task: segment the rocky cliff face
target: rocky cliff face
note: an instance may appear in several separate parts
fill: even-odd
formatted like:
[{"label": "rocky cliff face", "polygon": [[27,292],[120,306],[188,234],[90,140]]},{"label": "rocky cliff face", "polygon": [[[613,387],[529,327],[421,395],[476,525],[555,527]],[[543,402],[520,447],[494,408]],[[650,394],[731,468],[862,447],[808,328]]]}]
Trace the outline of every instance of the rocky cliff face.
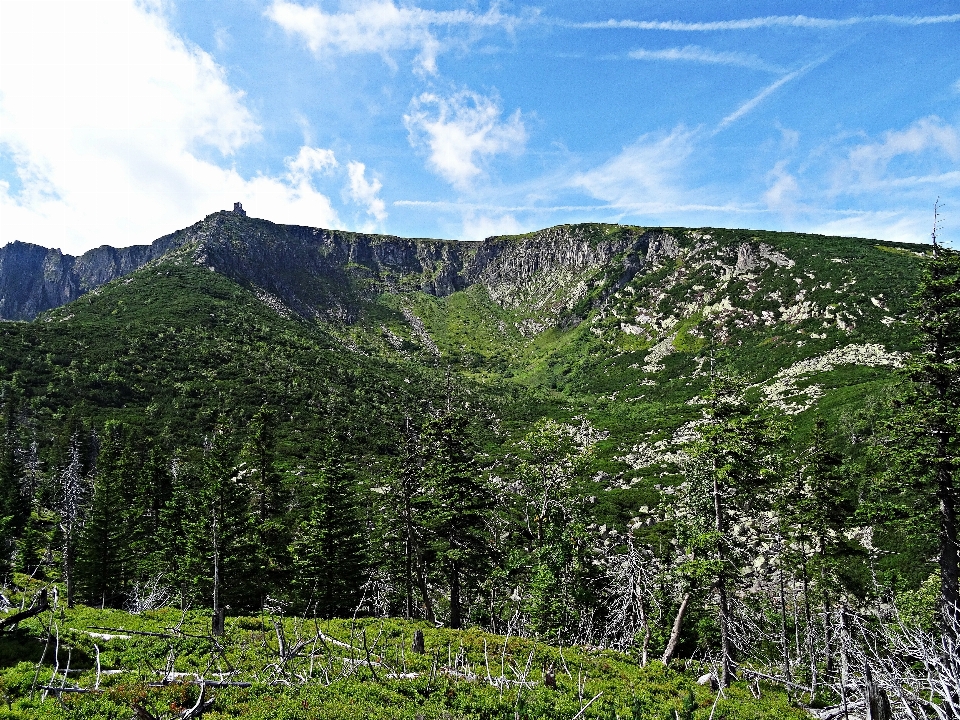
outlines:
[{"label": "rocky cliff face", "polygon": [[364,305],[384,292],[419,291],[442,297],[476,284],[482,285],[493,300],[505,308],[523,307],[527,314],[554,315],[578,302],[589,289],[585,280],[600,269],[611,267],[628,282],[640,267],[675,252],[676,243],[667,233],[600,225],[561,226],[522,236],[490,238],[482,242],[414,239],[276,224],[227,212],[217,213],[171,237],[167,244],[180,249],[179,258],[221,273],[297,314],[350,322],[362,314]]},{"label": "rocky cliff face", "polygon": [[178,247],[184,239],[179,232],[159,239],[152,244],[119,248],[104,246],[91,250],[78,257],[28,243],[16,241],[0,247],[0,320],[31,320],[41,312],[71,302],[85,293],[134,270]]},{"label": "rocky cliff face", "polygon": [[[598,224],[560,226],[520,236],[493,237],[481,242],[415,239],[277,224],[232,212],[218,212],[187,228],[157,240],[152,245],[123,248],[101,247],[75,257],[17,241],[0,249],[0,319],[27,320],[160,258],[207,267],[250,289],[279,311],[343,322],[354,322],[382,293],[424,292],[441,298],[472,286],[482,286],[496,305],[519,316],[524,335],[556,322],[578,323],[591,308],[622,306],[621,291],[628,289],[635,280],[683,255],[688,259],[648,293],[655,291],[635,319],[633,308],[621,308],[627,323],[623,331],[659,339],[667,324],[643,320],[649,314],[673,317],[677,300],[694,309],[716,301],[719,289],[739,277],[750,279],[768,265],[792,266],[794,261],[762,244],[718,245],[709,235]],[[693,271],[699,279],[685,295],[674,297],[667,291]]]},{"label": "rocky cliff face", "polygon": [[545,312],[568,306],[586,292],[583,277],[623,255],[628,275],[643,264],[649,246],[652,256],[671,247],[660,235],[631,228],[591,225],[557,227],[523,236],[491,238],[483,242],[412,239],[278,224],[221,211],[190,227],[164,237],[150,245],[122,248],[100,247],[76,257],[27,243],[15,242],[0,248],[0,320],[30,320],[41,312],[69,302],[172,251],[183,250],[195,264],[204,265],[262,293],[266,293],[299,314],[309,317],[323,315],[350,321],[360,309],[358,302],[383,292],[417,290],[443,297],[479,282],[502,307],[524,307]]}]

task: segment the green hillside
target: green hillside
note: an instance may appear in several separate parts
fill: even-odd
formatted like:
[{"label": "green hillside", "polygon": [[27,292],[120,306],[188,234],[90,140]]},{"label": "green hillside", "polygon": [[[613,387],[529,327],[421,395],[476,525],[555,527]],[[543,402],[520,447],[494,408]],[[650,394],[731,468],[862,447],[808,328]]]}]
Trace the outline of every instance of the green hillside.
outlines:
[{"label": "green hillside", "polygon": [[[917,337],[912,300],[920,283],[927,248],[856,239],[745,230],[576,225],[473,243],[405,239],[286,226],[220,212],[169,237],[172,252],[30,322],[0,322],[0,377],[4,424],[0,485],[1,572],[7,617],[33,602],[40,587],[57,588],[59,605],[0,637],[0,664],[10,717],[129,716],[134,695],[154,705],[195,700],[192,684],[147,691],[144,667],[155,671],[176,644],[176,671],[253,683],[217,689],[216,717],[331,717],[399,717],[640,717],[789,717],[786,694],[758,682],[779,680],[795,704],[824,705],[839,702],[836,623],[840,607],[871,624],[877,603],[895,600],[928,625],[937,580],[928,472],[893,452],[907,365]],[[111,668],[123,669],[98,692],[40,701],[32,675],[57,672],[35,642],[55,622],[81,670],[69,683],[91,688],[93,625],[159,633],[164,642],[108,644]],[[339,684],[311,677],[276,689],[263,673],[287,639],[267,618],[284,614],[286,632],[318,639],[320,631],[364,652]],[[558,690],[543,688],[544,659],[537,659],[531,685],[498,684],[478,673],[482,645],[501,646],[510,635],[513,680],[531,650],[556,666]],[[365,653],[399,654],[416,626],[427,630],[428,656],[412,658],[415,678],[386,680]],[[746,674],[722,696],[692,682],[692,673],[714,672],[730,641]],[[210,607],[226,610],[227,636],[210,636]],[[302,655],[274,670],[296,674],[315,656]],[[583,672],[559,672],[560,653],[570,651]],[[326,674],[350,664],[325,649]],[[169,605],[195,609],[177,629]],[[452,648],[445,664],[427,659],[444,642]]]}]

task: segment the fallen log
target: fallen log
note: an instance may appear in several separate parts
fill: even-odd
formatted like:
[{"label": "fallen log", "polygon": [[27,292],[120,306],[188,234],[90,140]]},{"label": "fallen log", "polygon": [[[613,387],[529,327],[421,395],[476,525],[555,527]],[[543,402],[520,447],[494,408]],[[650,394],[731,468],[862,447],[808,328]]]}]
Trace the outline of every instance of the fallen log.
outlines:
[{"label": "fallen log", "polygon": [[0,621],[0,632],[8,627],[13,626],[22,621],[46,611],[49,607],[47,592],[45,587],[40,593],[38,597],[38,603],[32,607],[9,616]]}]

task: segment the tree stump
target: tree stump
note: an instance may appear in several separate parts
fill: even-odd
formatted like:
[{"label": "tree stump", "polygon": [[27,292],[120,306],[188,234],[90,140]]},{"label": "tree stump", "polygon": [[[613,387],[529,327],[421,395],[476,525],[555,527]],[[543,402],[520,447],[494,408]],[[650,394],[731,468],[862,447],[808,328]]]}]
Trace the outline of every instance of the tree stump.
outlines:
[{"label": "tree stump", "polygon": [[224,631],[225,613],[225,608],[220,608],[212,615],[212,634],[215,636],[223,635]]},{"label": "tree stump", "polygon": [[892,709],[886,693],[875,681],[868,665],[866,671],[866,720],[893,720]]},{"label": "tree stump", "polygon": [[425,654],[425,645],[424,636],[422,630],[417,629],[414,634],[412,644],[412,652],[419,654]]},{"label": "tree stump", "polygon": [[549,665],[544,671],[543,680],[544,686],[556,690],[556,678],[555,671],[553,665]]}]

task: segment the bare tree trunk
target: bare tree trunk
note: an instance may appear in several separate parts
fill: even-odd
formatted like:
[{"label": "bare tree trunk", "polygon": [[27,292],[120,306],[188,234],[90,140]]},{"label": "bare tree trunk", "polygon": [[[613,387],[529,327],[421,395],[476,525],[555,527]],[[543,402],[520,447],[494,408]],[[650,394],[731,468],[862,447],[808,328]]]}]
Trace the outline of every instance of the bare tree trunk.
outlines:
[{"label": "bare tree trunk", "polygon": [[404,566],[405,615],[408,620],[412,618],[413,612],[413,546],[413,533],[410,500],[406,477],[403,481],[403,491],[405,534],[404,553],[405,551]]},{"label": "bare tree trunk", "polygon": [[449,624],[452,629],[459,629],[462,625],[460,602],[460,583],[459,568],[457,562],[450,562],[450,613]]},{"label": "bare tree trunk", "polygon": [[850,671],[848,651],[848,635],[846,627],[846,607],[845,602],[842,602],[839,612],[839,641],[840,663],[840,683],[841,699],[845,715],[848,709],[848,701],[847,696],[850,679]]},{"label": "bare tree trunk", "polygon": [[222,614],[220,606],[220,557],[217,533],[218,529],[216,512],[216,508],[213,513],[212,523],[213,549],[214,562],[213,573],[213,598],[212,635],[221,635],[223,631],[223,625]]},{"label": "bare tree trunk", "polygon": [[824,672],[825,682],[829,682],[830,677],[834,670],[834,656],[833,647],[834,641],[832,629],[832,604],[827,585],[822,552],[823,542],[821,539],[821,583],[823,595],[823,630],[824,634],[823,641],[825,660]]},{"label": "bare tree trunk", "polygon": [[669,664],[675,655],[681,632],[684,619],[691,599],[692,593],[688,590],[683,596],[674,621],[669,639],[661,661],[665,665]]},{"label": "bare tree trunk", "polygon": [[638,610],[641,622],[644,632],[641,648],[641,666],[644,667],[648,664],[648,650],[651,632],[645,608],[639,592],[637,592],[636,597],[638,604]]},{"label": "bare tree trunk", "polygon": [[722,658],[721,663],[721,675],[720,682],[723,687],[727,687],[734,679],[734,668],[733,649],[729,630],[730,616],[729,603],[726,584],[727,572],[725,565],[726,558],[723,544],[726,524],[721,503],[722,496],[718,478],[718,471],[714,460],[713,479],[713,496],[715,516],[715,527],[719,540],[717,552],[720,568],[716,581],[716,587],[718,595],[718,606],[720,625]]},{"label": "bare tree trunk", "polygon": [[74,607],[74,582],[72,537],[68,536],[64,548],[64,555],[63,560],[68,608]]},{"label": "bare tree trunk", "polygon": [[417,582],[422,598],[424,606],[426,620],[430,622],[435,622],[435,614],[429,594],[423,569],[422,564],[418,567]]},{"label": "bare tree trunk", "polygon": [[782,537],[780,543],[779,595],[779,599],[781,616],[780,633],[783,652],[783,667],[784,677],[788,694],[791,694],[792,672],[790,656],[789,640],[787,630],[787,612],[785,596],[785,592],[784,573],[782,565],[783,561]]},{"label": "bare tree trunk", "polygon": [[892,713],[889,701],[885,692],[876,682],[873,677],[869,664],[865,666],[866,684],[865,692],[866,700],[866,720],[892,720]]},{"label": "bare tree trunk", "polygon": [[804,558],[802,579],[804,615],[806,630],[806,642],[809,659],[810,669],[810,693],[812,702],[816,694],[818,679],[817,675],[816,648],[815,640],[813,636],[813,624],[811,616],[809,597],[809,583],[807,574],[806,555],[804,551]]},{"label": "bare tree trunk", "polygon": [[729,629],[729,605],[725,583],[725,578],[721,577],[717,585],[719,614],[720,618],[721,646],[722,655],[720,684],[724,687],[728,687],[735,678],[735,669],[732,644]]}]

